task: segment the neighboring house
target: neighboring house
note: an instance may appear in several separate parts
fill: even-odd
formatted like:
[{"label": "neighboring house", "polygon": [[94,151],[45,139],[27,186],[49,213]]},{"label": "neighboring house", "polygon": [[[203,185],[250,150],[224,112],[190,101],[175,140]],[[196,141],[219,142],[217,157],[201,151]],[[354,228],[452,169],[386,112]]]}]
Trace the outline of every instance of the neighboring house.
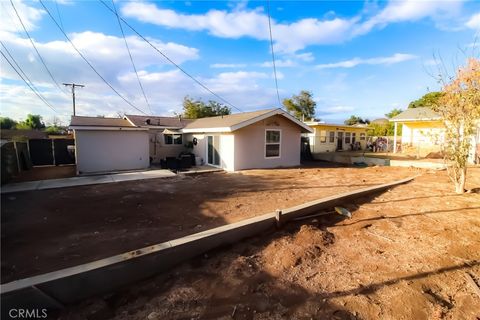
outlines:
[{"label": "neighboring house", "polygon": [[116,118],[72,117],[70,128],[74,130],[76,142],[77,173],[103,172],[121,170],[143,169],[149,167],[150,157],[155,161],[172,156],[177,156],[183,151],[192,152],[206,164],[230,171],[257,168],[291,167],[300,165],[301,147],[301,134],[313,132],[311,128],[281,109],[265,110],[191,120],[169,117],[162,117],[126,115],[124,119]]},{"label": "neighboring house", "polygon": [[282,109],[271,109],[258,111],[198,119],[187,124],[182,130],[186,141],[192,141],[194,145],[193,152],[197,156],[203,158],[207,164],[230,171],[258,168],[265,168],[288,167],[300,165],[301,147],[301,133],[311,133],[312,129]]},{"label": "neighboring house", "polygon": [[145,169],[149,167],[149,140],[148,129],[133,125],[130,121],[119,118],[111,118],[72,116],[70,127],[74,132],[75,142],[76,169],[78,174],[140,169]]},{"label": "neighboring house", "polygon": [[[408,152],[410,151],[420,155],[420,154],[425,155],[431,152],[437,152],[441,151],[441,144],[443,143],[444,135],[444,127],[442,119],[440,115],[429,108],[425,107],[421,107],[417,108],[411,108],[406,110],[389,120],[394,123],[394,153],[398,151],[398,146],[400,145],[402,151]],[[398,131],[398,125],[402,125],[402,132],[400,140],[397,133]]]},{"label": "neighboring house", "polygon": [[314,132],[307,135],[309,137],[310,149],[313,154],[317,153],[341,151],[355,149],[351,146],[359,145],[362,150],[366,148],[367,126],[354,126],[334,124],[329,124],[321,122],[317,122],[313,121],[309,122],[307,120],[306,124],[314,129]]},{"label": "neighboring house", "polygon": [[167,157],[176,157],[183,151],[185,151],[185,142],[181,133],[180,130],[193,120],[187,119],[183,119],[180,117],[164,117],[152,116],[130,115],[125,115],[124,119],[128,120],[134,126],[148,129],[149,137],[149,155],[152,163],[159,163],[161,159],[165,159]]},{"label": "neighboring house", "polygon": [[[399,146],[402,153],[413,153],[417,155],[424,156],[432,152],[441,152],[444,141],[445,129],[443,120],[441,116],[430,108],[422,107],[418,108],[410,108],[389,120],[394,123],[394,153],[399,152]],[[476,152],[477,147],[480,142],[480,120],[477,126],[476,133],[471,137],[472,141],[472,146],[469,158],[469,163],[474,163],[479,156]],[[397,136],[398,129],[398,125],[402,125],[402,133],[400,137]]]}]

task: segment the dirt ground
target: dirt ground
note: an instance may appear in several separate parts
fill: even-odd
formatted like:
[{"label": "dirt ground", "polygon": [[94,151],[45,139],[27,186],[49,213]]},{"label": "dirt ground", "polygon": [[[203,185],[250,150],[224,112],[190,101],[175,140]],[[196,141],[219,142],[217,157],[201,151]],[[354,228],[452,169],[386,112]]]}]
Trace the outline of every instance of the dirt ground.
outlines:
[{"label": "dirt ground", "polygon": [[339,168],[312,168],[269,170],[251,170],[233,174],[219,173],[118,183],[36,191],[2,195],[1,236],[2,263],[1,274],[3,283],[22,278],[68,267],[151,245],[279,209],[289,207],[341,192],[379,184],[418,174],[417,170],[382,167],[370,168]]},{"label": "dirt ground", "polygon": [[[466,279],[468,273],[480,284],[480,193],[454,194],[445,172],[424,171],[415,181],[393,188],[387,192],[358,200],[345,206],[353,212],[352,219],[343,219],[339,216],[325,216],[288,224],[280,230],[250,239],[233,246],[216,250],[183,264],[170,272],[110,295],[89,300],[68,308],[58,316],[62,319],[241,319],[480,319],[480,298]],[[340,168],[329,170],[307,169],[303,170],[262,172],[274,190],[257,191],[282,205],[295,202],[307,195],[333,193],[365,180],[364,184],[376,183],[411,175],[414,171],[396,168],[377,168],[359,169]],[[241,187],[237,193],[216,199],[202,206],[207,216],[221,200],[226,203],[249,205],[248,191]],[[215,180],[233,176],[239,186],[249,185],[260,172],[253,171],[238,176],[216,175]],[[468,188],[480,188],[480,167],[469,170]],[[308,177],[307,184],[297,185],[299,177]],[[200,181],[213,179],[205,175]],[[258,205],[264,199],[255,198]]]},{"label": "dirt ground", "polygon": [[9,182],[10,183],[33,181],[53,179],[67,178],[76,176],[76,165],[64,165],[62,166],[51,166],[33,167],[28,170],[20,172],[17,176],[13,177]]}]

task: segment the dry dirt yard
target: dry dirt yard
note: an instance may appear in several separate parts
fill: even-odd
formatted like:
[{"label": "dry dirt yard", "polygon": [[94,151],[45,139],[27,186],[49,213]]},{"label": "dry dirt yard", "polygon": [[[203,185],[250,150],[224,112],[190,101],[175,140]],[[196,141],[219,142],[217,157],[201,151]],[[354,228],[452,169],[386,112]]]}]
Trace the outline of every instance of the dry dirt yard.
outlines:
[{"label": "dry dirt yard", "polygon": [[[480,284],[480,194],[472,193],[461,195],[454,194],[445,172],[421,171],[422,175],[412,182],[393,188],[387,192],[358,200],[345,206],[353,212],[353,219],[343,219],[339,216],[325,216],[287,224],[282,229],[247,240],[233,246],[216,250],[183,264],[171,271],[107,296],[97,297],[68,308],[58,315],[62,319],[251,319],[480,319],[480,298],[466,279],[468,273]],[[216,211],[218,203],[231,203],[232,213],[224,212],[227,222],[239,204],[252,210],[263,201],[283,206],[348,189],[350,184],[358,185],[385,182],[418,173],[414,170],[384,167],[363,169],[343,168],[324,170],[310,169],[262,172],[262,177],[271,184],[258,194],[242,191],[201,204],[205,215]],[[480,167],[469,170],[468,188],[480,188]],[[250,171],[233,178],[248,181],[258,175],[260,171]],[[273,205],[261,208],[271,211]]]},{"label": "dry dirt yard", "polygon": [[3,283],[92,261],[169,240],[254,216],[289,207],[337,193],[405,178],[418,173],[414,170],[382,167],[361,169],[339,167],[335,168],[311,168],[268,170],[252,170],[234,174],[218,173],[118,183],[36,191],[2,195],[1,236],[1,279]]}]

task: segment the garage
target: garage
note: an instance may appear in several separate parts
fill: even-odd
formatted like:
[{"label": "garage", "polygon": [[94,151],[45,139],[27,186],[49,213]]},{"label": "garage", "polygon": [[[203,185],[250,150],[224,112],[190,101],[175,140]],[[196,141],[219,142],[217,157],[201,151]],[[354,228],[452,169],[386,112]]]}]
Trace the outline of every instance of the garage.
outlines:
[{"label": "garage", "polygon": [[120,118],[110,118],[92,117],[72,116],[70,127],[74,132],[75,140],[75,148],[77,175],[119,171],[145,169],[149,167],[149,144],[148,129],[137,127],[127,120]]}]

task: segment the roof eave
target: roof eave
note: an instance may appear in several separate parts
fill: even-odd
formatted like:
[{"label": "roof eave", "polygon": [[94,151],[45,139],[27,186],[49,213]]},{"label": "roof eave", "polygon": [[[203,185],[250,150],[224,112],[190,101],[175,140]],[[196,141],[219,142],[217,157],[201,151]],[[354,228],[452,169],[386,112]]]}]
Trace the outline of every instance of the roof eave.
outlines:
[{"label": "roof eave", "polygon": [[83,131],[81,130],[98,131],[145,131],[149,130],[147,128],[135,127],[129,127],[109,126],[84,126],[72,125],[68,127],[68,128],[72,130],[76,130]]}]

